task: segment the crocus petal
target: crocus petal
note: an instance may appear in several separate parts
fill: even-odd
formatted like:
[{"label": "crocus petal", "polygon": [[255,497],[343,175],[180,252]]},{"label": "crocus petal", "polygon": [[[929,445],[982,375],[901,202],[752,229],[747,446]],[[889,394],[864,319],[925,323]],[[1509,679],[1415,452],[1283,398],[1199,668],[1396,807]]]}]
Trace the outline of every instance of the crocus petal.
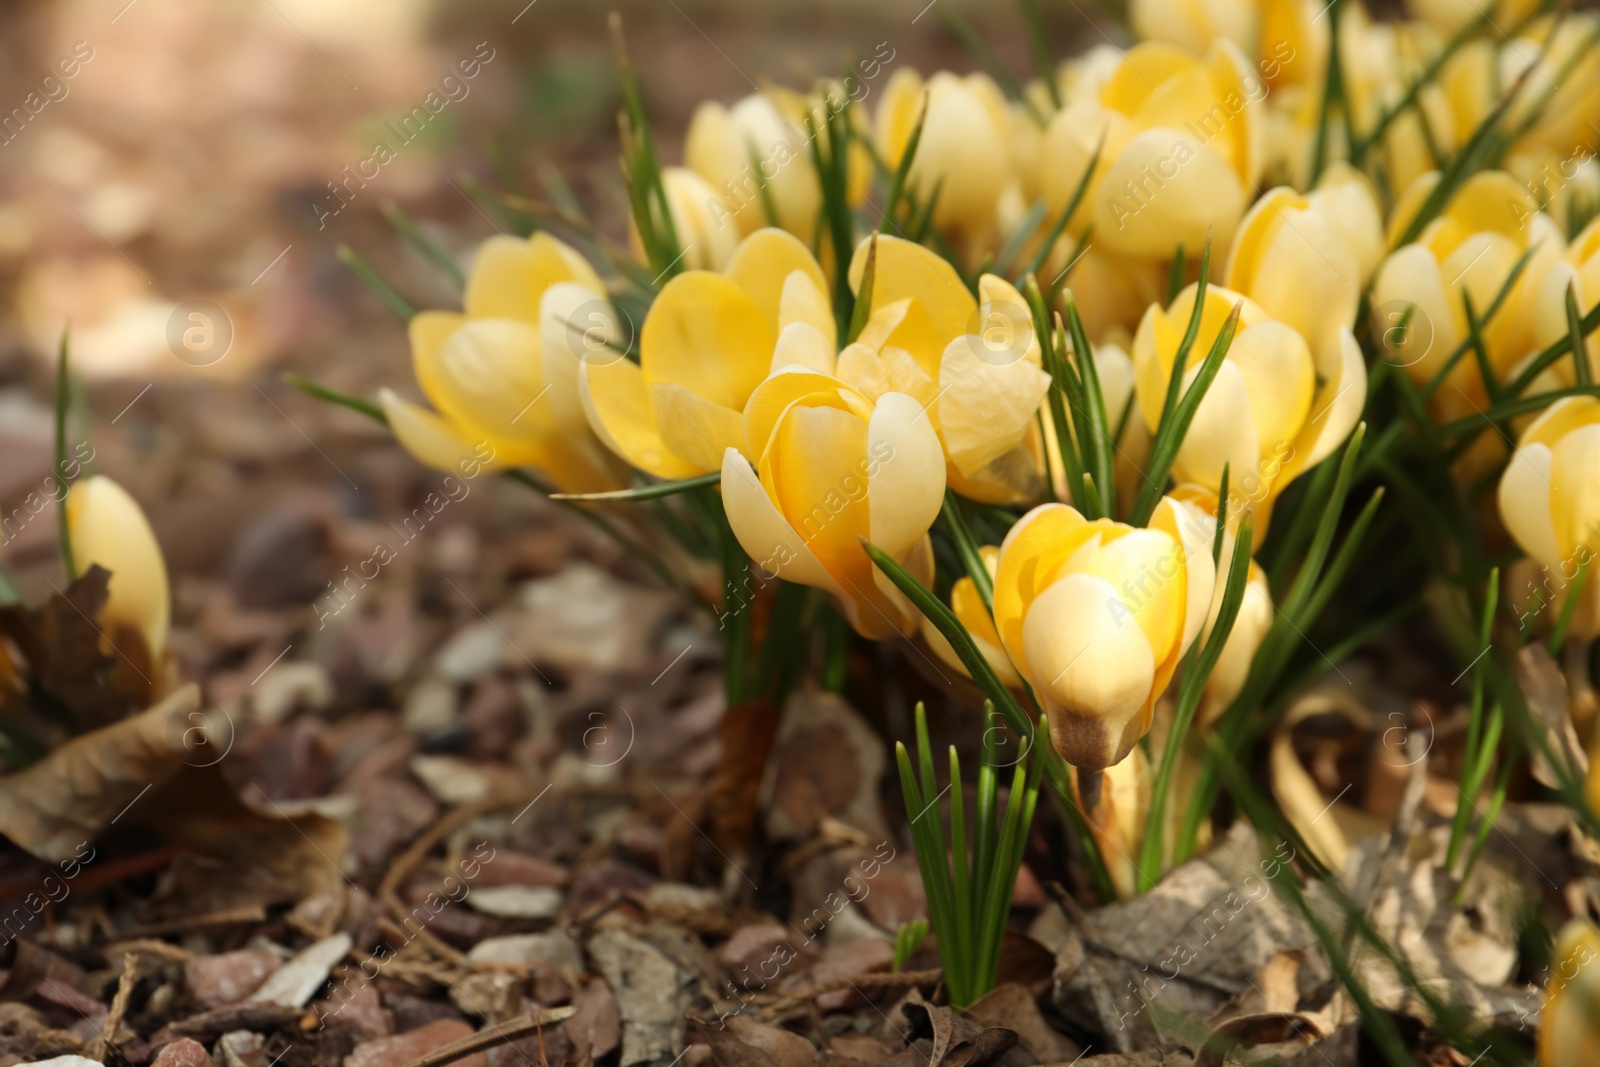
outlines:
[{"label": "crocus petal", "polygon": [[1514,452],[1500,481],[1498,495],[1500,515],[1507,529],[1532,558],[1547,566],[1556,564],[1561,555],[1552,514],[1551,451],[1545,444],[1525,443]]},{"label": "crocus petal", "polygon": [[1020,355],[1008,362],[992,363],[986,357],[991,353],[980,337],[971,335],[955,338],[945,350],[940,366],[938,405],[939,425],[950,460],[967,477],[1015,447],[1033,427],[1035,416],[1050,387],[1050,375]]},{"label": "crocus petal", "polygon": [[507,462],[533,462],[522,454],[523,449],[536,456],[536,442],[554,426],[552,407],[543,404],[549,386],[542,377],[538,330],[524,322],[508,319],[471,320],[452,333],[432,357],[418,349],[417,375],[424,391],[444,415],[469,435],[477,433],[517,450],[516,456],[506,456]]},{"label": "crocus petal", "polygon": [[730,448],[725,453],[722,468],[721,491],[730,526],[748,555],[768,574],[774,574],[786,580],[823,589],[842,602],[848,602],[849,598],[797,532],[777,509],[750,463],[740,452]]},{"label": "crocus petal", "polygon": [[704,271],[685,271],[664,285],[642,327],[640,342],[641,366],[648,383],[669,382],[688,388],[716,404],[738,411],[768,373],[777,333],[754,300],[739,285],[724,276]]},{"label": "crocus petal", "polygon": [[652,408],[662,440],[670,451],[700,470],[713,470],[727,448],[738,447],[743,443],[742,418],[739,412],[709,400],[692,390],[673,383],[657,383],[651,387]]},{"label": "crocus petal", "polygon": [[[740,287],[756,305],[773,335],[780,329],[780,313],[781,299],[790,275],[797,270],[813,284],[814,291],[825,294],[829,285],[818,264],[803,242],[785,230],[767,228],[756,231],[741,241],[726,268],[726,277]],[[825,317],[831,322],[831,309]]]},{"label": "crocus petal", "polygon": [[476,465],[481,470],[493,470],[503,465],[495,460],[492,445],[485,441],[471,441],[447,420],[435,413],[406,401],[387,388],[379,390],[379,402],[396,437],[409,454],[426,466],[453,473],[469,469],[461,464]]},{"label": "crocus petal", "polygon": [[541,298],[548,287],[561,282],[576,282],[598,296],[605,292],[603,285],[586,260],[569,245],[541,231],[526,240],[503,236],[487,239],[480,248],[469,276],[464,298],[467,318],[510,318],[537,325]]},{"label": "crocus petal", "polygon": [[170,598],[165,560],[144,513],[132,496],[114,481],[100,474],[73,483],[65,499],[67,530],[77,571],[81,574],[95,563],[111,573],[107,600],[99,615],[103,628],[125,626],[137,630],[153,657],[159,657],[165,648],[170,622]]},{"label": "crocus petal", "polygon": [[928,530],[942,508],[945,486],[944,458],[939,439],[920,403],[902,393],[888,393],[879,399],[869,421],[866,450],[870,512],[870,539],[892,555],[897,555]]},{"label": "crocus petal", "polygon": [[626,359],[620,358],[609,362],[584,362],[580,364],[580,396],[591,428],[605,445],[632,465],[660,478],[674,480],[706,472],[672,452],[665,444],[657,425],[649,390],[639,366]]}]

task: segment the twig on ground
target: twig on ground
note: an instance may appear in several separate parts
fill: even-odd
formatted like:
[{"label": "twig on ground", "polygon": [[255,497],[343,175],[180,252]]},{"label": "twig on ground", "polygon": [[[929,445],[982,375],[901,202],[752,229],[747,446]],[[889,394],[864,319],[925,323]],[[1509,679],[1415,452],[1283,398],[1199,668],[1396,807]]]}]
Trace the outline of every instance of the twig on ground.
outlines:
[{"label": "twig on ground", "polygon": [[473,1054],[503,1045],[535,1032],[542,1034],[543,1027],[557,1023],[573,1016],[577,1010],[571,1005],[535,1012],[510,1020],[502,1024],[491,1024],[474,1034],[436,1049],[410,1062],[404,1067],[442,1067]]}]

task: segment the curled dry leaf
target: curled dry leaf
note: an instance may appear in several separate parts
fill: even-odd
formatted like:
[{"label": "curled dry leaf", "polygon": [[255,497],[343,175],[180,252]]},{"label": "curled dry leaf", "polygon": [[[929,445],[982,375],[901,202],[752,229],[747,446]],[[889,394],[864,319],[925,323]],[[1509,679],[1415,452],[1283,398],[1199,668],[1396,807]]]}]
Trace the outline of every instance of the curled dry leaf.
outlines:
[{"label": "curled dry leaf", "polygon": [[47,862],[62,862],[74,856],[81,845],[97,838],[128,806],[148,790],[164,784],[185,766],[184,729],[180,724],[174,745],[173,722],[181,723],[186,710],[199,707],[199,688],[188,684],[140,714],[70,740],[23,771],[0,778],[0,831],[21,847]]},{"label": "curled dry leaf", "polygon": [[[1354,844],[1366,836],[1383,832],[1387,826],[1347,800],[1362,794],[1347,777],[1341,786],[1333,782],[1345,777],[1341,756],[1361,756],[1368,750],[1373,716],[1364,703],[1338,687],[1326,687],[1309,692],[1290,707],[1273,734],[1270,755],[1272,792],[1285,816],[1320,859],[1333,870],[1342,869]],[[1325,796],[1324,782],[1332,786]]]},{"label": "curled dry leaf", "polygon": [[185,685],[142,713],[71,739],[23,771],[0,778],[0,833],[42,860],[54,863],[82,857],[82,849],[113,826],[147,826],[162,838],[258,871],[276,884],[288,900],[342,888],[343,877],[336,864],[347,844],[339,824],[312,814],[291,819],[253,810],[241,801],[222,776],[219,765],[232,743],[232,724],[225,714],[203,711],[198,686]]},{"label": "curled dry leaf", "polygon": [[[1583,780],[1587,773],[1589,760],[1578,737],[1570,710],[1568,681],[1561,668],[1541,645],[1530,644],[1519,651],[1516,663],[1517,680],[1524,695],[1533,721],[1544,734],[1549,753],[1537,750],[1532,755],[1531,770],[1534,777],[1546,787],[1559,788],[1564,780]],[[1552,767],[1550,757],[1563,762],[1563,767]]]}]

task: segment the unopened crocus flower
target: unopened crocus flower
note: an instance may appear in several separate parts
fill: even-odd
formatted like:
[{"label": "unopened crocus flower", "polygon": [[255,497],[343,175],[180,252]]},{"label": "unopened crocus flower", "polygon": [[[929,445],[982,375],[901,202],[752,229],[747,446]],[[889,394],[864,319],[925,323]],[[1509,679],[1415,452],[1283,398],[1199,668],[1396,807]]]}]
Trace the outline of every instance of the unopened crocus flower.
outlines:
[{"label": "unopened crocus flower", "polygon": [[1003,93],[985,74],[957,75],[940,71],[926,80],[910,68],[900,68],[888,80],[875,119],[875,142],[888,167],[898,167],[926,101],[926,119],[909,175],[909,184],[923,203],[938,190],[932,217],[935,227],[958,237],[965,246],[978,245],[993,234],[1000,195],[1016,178],[1009,134],[1011,122]]},{"label": "unopened crocus flower", "polygon": [[748,234],[769,225],[777,225],[792,233],[808,238],[814,231],[821,200],[820,185],[809,155],[808,133],[803,124],[780,111],[780,101],[768,93],[754,93],[728,107],[713,101],[699,104],[691,120],[685,142],[686,165],[709,184],[717,197],[713,210],[720,224],[736,225],[738,234]]},{"label": "unopened crocus flower", "polygon": [[[717,271],[724,269],[738,244],[741,234],[739,226],[729,224],[724,196],[707,181],[689,167],[662,167],[661,180],[682,265],[690,268]],[[630,219],[630,241],[635,255],[643,260],[644,252],[636,221]]]},{"label": "unopened crocus flower", "polygon": [[[1600,550],[1600,452],[1600,400],[1587,396],[1558,399],[1526,428],[1499,484],[1499,510],[1507,529],[1528,555],[1545,569],[1550,580],[1545,583],[1563,602],[1544,614],[1552,619],[1559,615],[1575,587],[1576,572]],[[1600,583],[1592,573],[1582,587],[1582,600],[1574,607],[1570,632],[1580,638],[1591,638],[1600,633]]]},{"label": "unopened crocus flower", "polygon": [[[1531,311],[1533,340],[1537,348],[1542,349],[1570,334],[1567,312],[1567,294],[1571,289],[1580,316],[1586,315],[1600,300],[1600,217],[1596,217],[1574,240],[1560,259],[1551,264],[1533,297]],[[1593,377],[1600,377],[1600,336],[1590,333],[1585,342],[1585,354]],[[1562,385],[1577,384],[1571,358],[1567,357],[1553,365]]]},{"label": "unopened crocus flower", "polygon": [[635,467],[662,478],[682,478],[721,469],[726,448],[744,448],[743,411],[752,393],[776,367],[832,365],[836,330],[824,274],[805,245],[786,231],[768,227],[742,240],[723,272],[688,270],[667,281],[651,307],[640,332],[638,364],[621,357],[585,359],[580,368],[580,396],[596,434],[616,453]]},{"label": "unopened crocus flower", "polygon": [[1003,541],[994,586],[994,622],[1002,644],[1020,675],[1028,680],[1049,716],[1052,743],[1064,759],[1084,771],[1100,771],[1120,762],[1150,727],[1154,707],[1206,617],[1213,593],[1214,575],[1204,516],[1187,503],[1166,497],[1145,530],[1104,519],[1089,521],[1068,504],[1043,504],[1022,517]]},{"label": "unopened crocus flower", "polygon": [[467,283],[463,312],[425,311],[413,317],[408,327],[416,377],[433,410],[407,402],[386,388],[379,399],[398,441],[421,463],[472,478],[482,471],[511,466],[532,466],[546,473],[559,488],[574,493],[620,488],[622,472],[587,427],[578,393],[578,365],[591,344],[620,359],[608,346],[618,343],[615,316],[601,282],[581,255],[557,239],[541,232],[528,239],[496,237],[481,246]]},{"label": "unopened crocus flower", "polygon": [[1360,294],[1382,251],[1383,231],[1380,209],[1364,176],[1342,163],[1325,175],[1317,190],[1304,196],[1285,186],[1272,189],[1256,202],[1241,224],[1227,258],[1225,286],[1251,298],[1273,318],[1294,328],[1315,351],[1336,351],[1342,330],[1354,327]]},{"label": "unopened crocus flower", "polygon": [[108,641],[116,645],[122,632],[131,631],[142,640],[153,661],[159,660],[165,650],[170,626],[170,598],[167,571],[162,553],[142,508],[126,490],[105,475],[95,475],[72,484],[65,499],[68,536],[76,569],[80,575],[96,564],[110,572],[107,600],[98,619]]},{"label": "unopened crocus flower", "polygon": [[723,458],[721,487],[728,520],[739,541],[764,574],[825,590],[857,632],[873,640],[908,635],[916,629],[919,612],[872,562],[860,541],[865,538],[887,553],[925,584],[932,582],[933,558],[928,532],[941,507],[945,491],[944,458],[937,435],[918,401],[891,391],[871,400],[835,377],[795,367],[772,375],[754,391],[742,413],[743,447],[727,447]]},{"label": "unopened crocus flower", "polygon": [[[1284,485],[1331,453],[1353,430],[1366,400],[1366,368],[1349,328],[1339,327],[1336,342],[1316,353],[1296,329],[1273,318],[1256,302],[1220,286],[1206,287],[1198,335],[1187,361],[1185,379],[1192,380],[1236,303],[1241,308],[1237,331],[1180,447],[1172,471],[1179,483],[1192,481],[1217,493],[1225,466],[1234,485],[1246,480],[1263,485],[1257,504],[1256,535],[1264,535],[1269,504]],[[1172,368],[1195,303],[1195,286],[1190,285],[1165,309],[1152,305],[1140,325],[1133,348],[1137,400],[1147,425],[1154,430],[1159,422]]]},{"label": "unopened crocus flower", "polygon": [[1557,939],[1544,990],[1544,1001],[1537,1038],[1537,1058],[1539,1067],[1559,1067],[1600,1062],[1600,945],[1600,929],[1586,919],[1575,919],[1568,922]]},{"label": "unopened crocus flower", "polygon": [[[1482,171],[1471,176],[1413,242],[1393,251],[1378,269],[1371,300],[1377,314],[1398,320],[1414,305],[1404,332],[1386,321],[1374,324],[1386,328],[1384,348],[1419,384],[1430,380],[1470,334],[1463,296],[1469,296],[1480,321],[1497,298],[1522,255],[1531,251],[1530,261],[1506,293],[1500,311],[1483,325],[1482,333],[1491,366],[1499,377],[1523,359],[1534,345],[1529,303],[1564,246],[1561,236],[1524,185],[1503,171]],[[1441,401],[1471,412],[1469,403],[1482,405],[1485,391],[1476,359],[1460,359],[1447,380],[1454,387],[1440,391]],[[1391,242],[1397,240],[1440,180],[1437,171],[1419,177],[1394,206],[1389,225]]]},{"label": "unopened crocus flower", "polygon": [[1179,242],[1194,256],[1209,237],[1225,247],[1249,203],[1264,161],[1263,101],[1267,86],[1233,43],[1218,39],[1200,59],[1170,44],[1145,42],[1128,51],[1117,71],[1102,85],[1097,99],[1074,99],[1053,117],[1040,152],[1041,188],[1052,211],[1063,211],[1103,139],[1098,169],[1073,227],[1076,232],[1093,223],[1094,242],[1112,253],[1168,260]]}]

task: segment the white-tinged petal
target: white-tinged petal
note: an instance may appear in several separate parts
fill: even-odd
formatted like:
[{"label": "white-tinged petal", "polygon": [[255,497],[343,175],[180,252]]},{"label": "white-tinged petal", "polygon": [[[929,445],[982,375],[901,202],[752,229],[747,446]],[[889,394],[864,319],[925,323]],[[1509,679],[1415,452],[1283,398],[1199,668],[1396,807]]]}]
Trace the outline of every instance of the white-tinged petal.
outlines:
[{"label": "white-tinged petal", "polygon": [[943,451],[927,414],[916,400],[906,394],[891,392],[879,398],[868,423],[867,461],[871,540],[886,552],[897,556],[928,531],[942,507],[945,490],[945,467]]},{"label": "white-tinged petal", "polygon": [[1200,404],[1180,447],[1175,467],[1182,470],[1183,480],[1196,482],[1215,491],[1219,488],[1222,470],[1226,464],[1232,472],[1254,471],[1261,459],[1260,445],[1250,407],[1250,399],[1243,375],[1231,360],[1224,360]]},{"label": "white-tinged petal", "polygon": [[945,349],[940,366],[938,405],[939,426],[950,460],[964,476],[970,477],[1020,443],[1035,424],[1035,416],[1050,387],[1050,376],[1020,353],[1005,353],[1015,357],[998,363],[989,361],[990,349],[974,334],[955,338]]},{"label": "white-tinged petal", "polygon": [[835,373],[837,360],[833,346],[828,341],[815,327],[805,321],[794,321],[785,326],[780,333],[774,350],[772,362],[772,374],[789,367],[799,367],[822,374],[831,375]]},{"label": "white-tinged petal", "polygon": [[1532,558],[1548,566],[1556,564],[1561,556],[1551,510],[1551,478],[1552,452],[1545,444],[1533,443],[1522,445],[1514,452],[1500,481],[1498,495],[1501,518],[1510,533]]},{"label": "white-tinged petal", "polygon": [[1024,620],[1022,634],[1026,674],[1033,679],[1050,715],[1052,734],[1064,756],[1079,766],[1097,770],[1115,762],[1126,723],[1142,713],[1153,685],[1157,665],[1150,643],[1117,589],[1101,578],[1085,574],[1069,574],[1035,597]]}]

